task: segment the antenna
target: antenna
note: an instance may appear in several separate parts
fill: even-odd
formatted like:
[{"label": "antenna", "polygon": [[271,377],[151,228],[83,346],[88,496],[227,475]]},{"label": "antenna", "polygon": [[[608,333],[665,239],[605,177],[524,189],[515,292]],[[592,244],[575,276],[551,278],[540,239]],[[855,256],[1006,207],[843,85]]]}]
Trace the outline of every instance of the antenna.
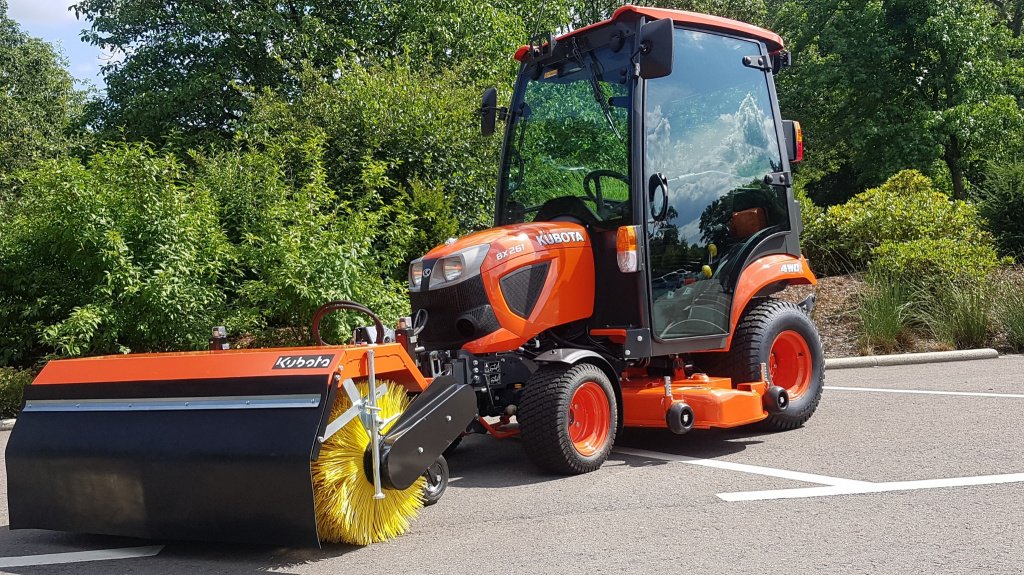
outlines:
[{"label": "antenna", "polygon": [[538,8],[535,18],[533,30],[528,39],[528,43],[532,44],[533,41],[537,36],[546,3],[546,0],[541,0],[540,6]]}]

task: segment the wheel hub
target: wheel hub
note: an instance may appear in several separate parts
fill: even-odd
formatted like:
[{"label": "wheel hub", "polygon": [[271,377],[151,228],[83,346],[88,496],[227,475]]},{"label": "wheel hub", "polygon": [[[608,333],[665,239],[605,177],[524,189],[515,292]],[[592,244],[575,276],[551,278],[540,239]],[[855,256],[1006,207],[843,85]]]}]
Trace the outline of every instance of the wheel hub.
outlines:
[{"label": "wheel hub", "polygon": [[604,390],[598,383],[589,380],[576,389],[570,402],[569,413],[569,435],[575,449],[583,456],[592,456],[603,448],[609,437],[611,408]]},{"label": "wheel hub", "polygon": [[792,399],[797,398],[806,391],[810,384],[813,370],[813,362],[809,346],[801,334],[792,330],[787,330],[778,334],[772,344],[768,360],[768,368],[772,383],[786,389]]}]

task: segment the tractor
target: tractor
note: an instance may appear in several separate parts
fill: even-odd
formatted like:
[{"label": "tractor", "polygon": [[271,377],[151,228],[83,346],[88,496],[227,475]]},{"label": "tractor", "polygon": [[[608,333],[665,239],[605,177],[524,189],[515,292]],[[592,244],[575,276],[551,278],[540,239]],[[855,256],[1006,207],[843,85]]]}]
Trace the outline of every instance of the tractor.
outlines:
[{"label": "tractor", "polygon": [[417,348],[435,374],[448,373],[477,392],[479,415],[517,420],[523,447],[538,466],[556,473],[585,473],[601,466],[623,427],[665,427],[677,433],[760,422],[781,431],[801,426],[817,408],[823,385],[823,355],[817,330],[809,317],[814,298],[795,304],[770,297],[790,285],[814,284],[816,280],[799,249],[800,213],[793,195],[791,165],[803,157],[800,124],[781,119],[773,75],[790,60],[778,35],[750,25],[694,13],[624,6],[610,20],[558,37],[538,37],[515,53],[521,65],[510,106],[498,108],[495,89],[485,91],[481,108],[483,134],[493,134],[497,118],[506,122],[493,228],[446,242],[410,265],[409,280]]},{"label": "tractor", "polygon": [[[469,432],[519,438],[530,459],[548,473],[583,474],[600,468],[624,428],[660,428],[676,433],[759,424],[783,431],[801,426],[814,414],[823,389],[823,353],[808,299],[798,304],[771,297],[788,286],[817,282],[799,248],[800,217],[792,186],[792,165],[804,155],[800,125],[781,118],[773,76],[790,61],[779,35],[748,24],[684,11],[622,6],[609,19],[565,34],[536,36],[514,54],[521,65],[509,106],[498,106],[496,89],[485,90],[480,111],[481,130],[489,136],[505,121],[493,228],[449,240],[410,263],[408,279],[412,313],[392,329],[357,302],[328,302],[312,318],[315,347],[228,350],[224,332],[215,328],[207,351],[112,356],[49,361],[29,388],[6,451],[11,528],[37,528],[151,538],[318,546],[322,540],[366,544],[400,535],[422,506],[437,501],[448,482],[447,453]],[[338,310],[353,310],[373,319],[348,345],[328,345],[319,337],[322,318]]]}]

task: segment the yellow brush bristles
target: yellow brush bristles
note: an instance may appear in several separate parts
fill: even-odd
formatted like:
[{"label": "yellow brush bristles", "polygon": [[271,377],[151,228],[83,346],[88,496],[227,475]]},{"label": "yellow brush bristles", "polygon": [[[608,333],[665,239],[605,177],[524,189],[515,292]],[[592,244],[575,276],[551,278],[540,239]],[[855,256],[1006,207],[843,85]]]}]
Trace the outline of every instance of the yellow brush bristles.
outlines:
[{"label": "yellow brush bristles", "polygon": [[[422,477],[406,490],[384,490],[385,499],[375,500],[372,482],[368,480],[364,471],[364,454],[369,444],[369,435],[357,418],[350,422],[322,444],[318,459],[312,463],[312,473],[318,530],[321,540],[327,542],[341,542],[362,545],[388,540],[404,533],[423,506],[423,493],[425,481]],[[378,382],[378,386],[386,385],[387,390],[378,402],[380,418],[386,420],[404,411],[410,402],[402,386],[388,382]],[[346,393],[340,392],[328,421],[334,420],[352,405]],[[357,383],[360,395],[365,397],[368,393],[368,383]]]}]

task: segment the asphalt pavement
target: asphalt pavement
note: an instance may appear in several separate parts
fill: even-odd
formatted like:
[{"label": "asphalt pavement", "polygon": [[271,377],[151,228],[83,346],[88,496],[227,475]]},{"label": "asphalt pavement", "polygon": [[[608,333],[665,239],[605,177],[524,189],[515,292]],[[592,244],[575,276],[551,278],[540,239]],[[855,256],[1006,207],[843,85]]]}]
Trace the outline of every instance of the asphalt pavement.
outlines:
[{"label": "asphalt pavement", "polygon": [[[575,478],[543,475],[526,460],[517,441],[470,436],[450,459],[453,478],[441,503],[423,511],[409,533],[391,542],[364,548],[333,544],[321,550],[137,540],[37,531],[0,529],[0,572],[27,574],[74,573],[225,573],[378,574],[429,573],[684,573],[919,574],[937,573],[1024,574],[1024,356],[1006,356],[993,360],[829,371],[819,412],[802,428],[781,434],[753,430],[695,431],[681,438],[666,432],[629,432],[617,442],[617,451],[599,471]],[[0,472],[0,525],[7,525],[6,474]],[[105,556],[113,548],[140,557],[81,562]],[[5,446],[9,432],[1,432],[0,448]]]}]

